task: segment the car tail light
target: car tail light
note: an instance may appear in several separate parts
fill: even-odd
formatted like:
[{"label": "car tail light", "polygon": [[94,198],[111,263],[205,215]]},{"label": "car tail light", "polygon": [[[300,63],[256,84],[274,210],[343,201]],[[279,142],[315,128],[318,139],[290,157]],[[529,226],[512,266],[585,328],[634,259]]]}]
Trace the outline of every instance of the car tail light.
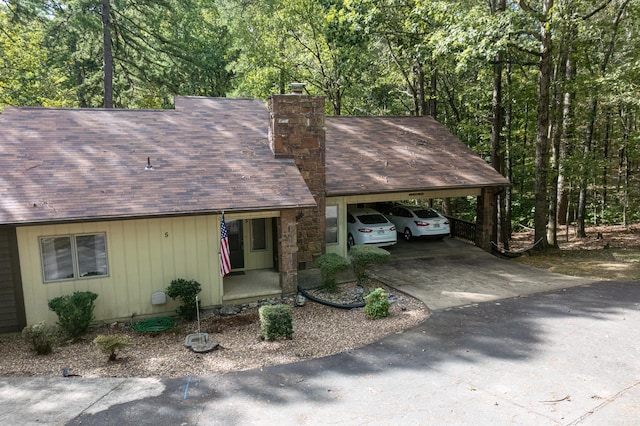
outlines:
[{"label": "car tail light", "polygon": [[369,228],[360,228],[359,227],[358,232],[366,233],[370,233],[374,231],[373,230]]},{"label": "car tail light", "polygon": [[429,222],[419,221],[414,221],[414,223],[418,226],[425,226],[425,227],[430,225],[430,223]]},{"label": "car tail light", "polygon": [[389,231],[395,231],[396,229],[396,227],[395,226],[391,226],[389,229]]},{"label": "car tail light", "polygon": [[448,225],[450,223],[449,220],[447,220],[443,223],[446,224]]}]

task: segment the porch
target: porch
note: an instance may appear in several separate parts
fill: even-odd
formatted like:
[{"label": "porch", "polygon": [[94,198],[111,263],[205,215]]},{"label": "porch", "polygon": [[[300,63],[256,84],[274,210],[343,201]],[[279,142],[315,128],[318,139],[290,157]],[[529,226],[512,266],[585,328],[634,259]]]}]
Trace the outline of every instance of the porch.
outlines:
[{"label": "porch", "polygon": [[279,273],[270,268],[268,269],[257,269],[237,272],[233,272],[223,278],[223,304],[230,304],[243,303],[269,297],[278,296],[282,294]]}]

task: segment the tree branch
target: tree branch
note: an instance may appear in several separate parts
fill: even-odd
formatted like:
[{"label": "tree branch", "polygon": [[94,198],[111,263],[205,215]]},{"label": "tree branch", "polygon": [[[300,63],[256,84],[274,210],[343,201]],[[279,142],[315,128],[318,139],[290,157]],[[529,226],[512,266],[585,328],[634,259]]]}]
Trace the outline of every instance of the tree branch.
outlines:
[{"label": "tree branch", "polygon": [[612,0],[605,0],[604,3],[594,9],[594,10],[587,14],[581,17],[582,20],[587,20],[602,10],[612,2]]}]

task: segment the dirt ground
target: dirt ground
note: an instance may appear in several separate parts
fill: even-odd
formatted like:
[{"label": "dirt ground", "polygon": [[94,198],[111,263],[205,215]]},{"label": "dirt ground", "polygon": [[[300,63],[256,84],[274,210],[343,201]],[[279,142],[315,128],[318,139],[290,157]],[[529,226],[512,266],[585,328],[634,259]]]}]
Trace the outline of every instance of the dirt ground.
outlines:
[{"label": "dirt ground", "polygon": [[[512,260],[553,272],[562,273],[568,275],[593,278],[599,280],[640,280],[640,223],[628,226],[623,225],[590,227],[586,229],[587,238],[578,238],[573,227],[568,228],[562,227],[558,233],[559,243],[557,249],[549,249],[541,252],[533,251]],[[514,234],[510,244],[510,250],[514,252],[521,252],[532,247],[534,243],[533,230]]]}]

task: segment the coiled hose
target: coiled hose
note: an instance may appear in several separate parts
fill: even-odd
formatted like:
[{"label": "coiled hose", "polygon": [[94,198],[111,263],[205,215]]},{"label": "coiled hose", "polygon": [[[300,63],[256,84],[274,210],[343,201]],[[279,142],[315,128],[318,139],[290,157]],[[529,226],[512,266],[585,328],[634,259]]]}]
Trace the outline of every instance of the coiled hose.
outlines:
[{"label": "coiled hose", "polygon": [[361,308],[365,306],[365,302],[354,303],[350,304],[342,304],[336,303],[318,298],[310,294],[304,289],[299,285],[297,287],[299,293],[300,293],[305,297],[310,300],[317,303],[336,308],[346,309],[350,309]]},{"label": "coiled hose", "polygon": [[153,317],[136,323],[133,327],[136,331],[141,333],[150,332],[154,332],[163,331],[175,327],[175,319],[168,317]]}]

